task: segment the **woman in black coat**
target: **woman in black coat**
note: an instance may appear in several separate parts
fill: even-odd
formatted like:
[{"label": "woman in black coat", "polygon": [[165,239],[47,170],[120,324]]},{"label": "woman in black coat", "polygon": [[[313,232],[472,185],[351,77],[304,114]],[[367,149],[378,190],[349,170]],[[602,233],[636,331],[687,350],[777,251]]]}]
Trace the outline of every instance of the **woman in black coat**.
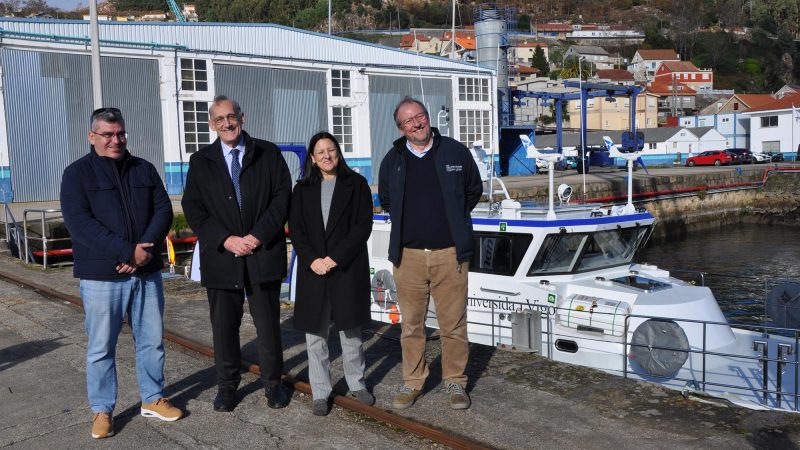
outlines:
[{"label": "woman in black coat", "polygon": [[310,139],[305,164],[305,176],[294,188],[290,211],[289,232],[297,257],[297,271],[294,319],[294,327],[306,333],[310,381],[313,397],[313,414],[326,415],[329,410],[329,398],[332,391],[329,355],[327,341],[331,326],[339,330],[345,375],[351,394],[362,403],[373,404],[374,398],[367,389],[364,380],[365,365],[360,327],[370,321],[370,279],[367,243],[372,227],[372,199],[370,189],[365,179],[347,166],[336,138],[328,132],[320,132]]}]

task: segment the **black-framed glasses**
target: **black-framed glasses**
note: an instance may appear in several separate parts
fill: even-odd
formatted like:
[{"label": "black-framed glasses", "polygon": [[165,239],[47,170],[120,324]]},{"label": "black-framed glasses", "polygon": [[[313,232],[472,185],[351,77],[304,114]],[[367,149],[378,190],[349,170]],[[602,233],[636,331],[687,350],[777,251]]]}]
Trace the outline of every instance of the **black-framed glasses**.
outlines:
[{"label": "black-framed glasses", "polygon": [[424,123],[428,121],[428,116],[427,114],[423,112],[416,115],[410,118],[404,120],[400,122],[401,129],[406,127],[414,122]]},{"label": "black-framed glasses", "polygon": [[98,135],[102,137],[106,140],[111,140],[115,137],[121,141],[127,140],[130,134],[126,132],[116,132],[118,133],[110,132],[106,132],[100,133],[90,130],[94,134]]},{"label": "black-framed glasses", "polygon": [[235,124],[239,123],[240,119],[239,115],[233,114],[229,114],[224,116],[219,116],[212,119],[212,122],[217,126],[222,125],[225,121],[227,118],[227,121],[233,124]]}]

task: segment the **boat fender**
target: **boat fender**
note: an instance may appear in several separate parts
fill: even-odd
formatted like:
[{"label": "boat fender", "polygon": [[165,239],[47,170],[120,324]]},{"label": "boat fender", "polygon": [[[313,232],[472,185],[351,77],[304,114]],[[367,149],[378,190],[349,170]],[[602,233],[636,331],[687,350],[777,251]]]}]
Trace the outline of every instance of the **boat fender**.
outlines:
[{"label": "boat fender", "polygon": [[675,321],[662,319],[649,319],[638,326],[634,332],[630,344],[631,348],[629,358],[632,368],[639,367],[645,373],[656,377],[673,378],[688,359],[689,341],[684,331]]},{"label": "boat fender", "polygon": [[778,327],[787,328],[800,328],[800,284],[796,283],[783,283],[775,286],[771,289],[767,297],[766,309],[768,314]]},{"label": "boat fender", "polygon": [[392,306],[397,304],[396,291],[396,285],[391,272],[386,269],[381,269],[376,272],[371,281],[371,289],[373,302],[379,306],[383,310],[390,310]]}]

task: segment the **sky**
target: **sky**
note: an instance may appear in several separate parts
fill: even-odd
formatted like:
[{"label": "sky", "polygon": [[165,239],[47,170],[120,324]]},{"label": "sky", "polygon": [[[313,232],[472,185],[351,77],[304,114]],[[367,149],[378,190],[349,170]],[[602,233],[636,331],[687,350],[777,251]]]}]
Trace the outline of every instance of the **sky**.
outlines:
[{"label": "sky", "polygon": [[47,4],[53,7],[58,8],[62,10],[69,11],[76,9],[79,6],[88,6],[88,0],[45,0]]}]

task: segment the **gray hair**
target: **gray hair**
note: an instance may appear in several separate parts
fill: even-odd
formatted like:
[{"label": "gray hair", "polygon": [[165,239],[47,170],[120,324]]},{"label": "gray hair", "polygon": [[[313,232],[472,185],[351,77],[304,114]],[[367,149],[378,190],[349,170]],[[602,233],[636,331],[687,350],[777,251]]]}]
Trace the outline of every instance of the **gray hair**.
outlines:
[{"label": "gray hair", "polygon": [[106,107],[104,108],[100,108],[93,111],[90,118],[90,130],[94,130],[97,122],[118,123],[124,127],[125,122],[122,114],[119,109],[111,107]]},{"label": "gray hair", "polygon": [[406,96],[398,103],[394,110],[393,117],[396,124],[398,128],[401,128],[401,125],[397,119],[397,115],[400,108],[405,105],[410,104],[416,104],[420,106],[423,110],[426,116],[430,117],[429,113],[427,109],[423,103],[409,96]]},{"label": "gray hair", "polygon": [[209,108],[209,118],[212,114],[212,108],[223,102],[229,102],[233,105],[234,113],[238,118],[242,118],[242,110],[240,104],[236,101],[229,97],[224,95],[219,95],[214,98],[210,107]]}]

